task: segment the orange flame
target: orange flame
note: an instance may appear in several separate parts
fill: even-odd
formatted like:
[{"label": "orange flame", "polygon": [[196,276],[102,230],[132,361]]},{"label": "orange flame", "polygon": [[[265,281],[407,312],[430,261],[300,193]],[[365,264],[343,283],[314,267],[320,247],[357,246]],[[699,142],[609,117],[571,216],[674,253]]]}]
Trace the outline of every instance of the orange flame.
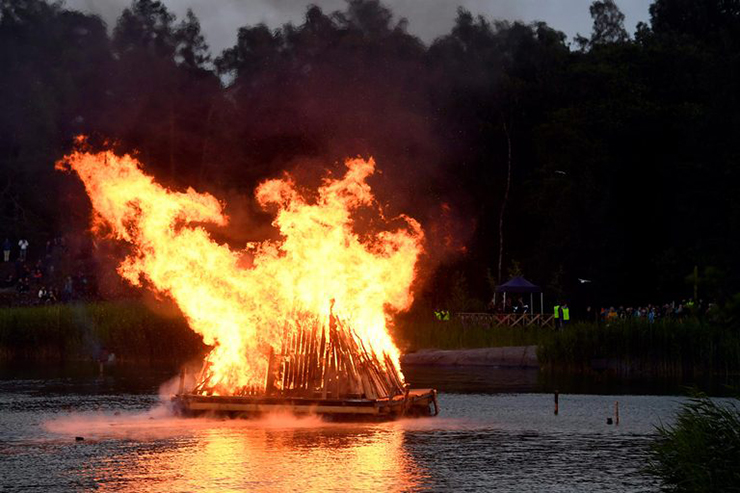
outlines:
[{"label": "orange flame", "polygon": [[[242,387],[264,388],[270,350],[279,351],[286,327],[295,327],[295,319],[306,316],[329,322],[330,300],[334,300],[333,313],[348,321],[365,346],[382,360],[388,354],[401,381],[398,350],[387,331],[390,314],[407,309],[412,301],[411,287],[423,237],[420,225],[413,219],[402,215],[403,227],[360,237],[353,229],[353,212],[370,206],[384,219],[366,180],[375,170],[374,160],[347,159],[345,175],[338,179],[325,178],[314,200],[307,200],[290,177],[266,181],[257,188],[256,196],[260,206],[278,208],[273,224],[280,232],[281,240],[249,244],[240,252],[213,240],[202,224],[227,225],[223,204],[212,195],[188,188],[185,192],[168,190],[142,171],[140,162],[128,155],[118,156],[110,152],[92,153],[75,151],[56,164],[58,169],[75,171],[83,182],[93,207],[93,230],[100,235],[104,231],[131,245],[131,252],[118,267],[119,274],[134,286],[146,285],[176,301],[192,329],[203,336],[204,342],[215,347],[208,357],[211,381],[219,384],[216,393],[229,394]],[[239,260],[246,252],[254,256],[252,267],[240,267]]]}]

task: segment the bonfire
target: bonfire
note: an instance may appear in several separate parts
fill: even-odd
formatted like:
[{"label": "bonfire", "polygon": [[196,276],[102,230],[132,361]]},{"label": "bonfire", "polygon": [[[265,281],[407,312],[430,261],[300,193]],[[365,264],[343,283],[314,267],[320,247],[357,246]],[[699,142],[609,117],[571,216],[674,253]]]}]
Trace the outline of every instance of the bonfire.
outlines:
[{"label": "bonfire", "polygon": [[[254,194],[260,206],[273,213],[277,239],[250,243],[239,249],[216,241],[210,231],[228,225],[225,204],[209,193],[170,190],[145,173],[141,162],[129,155],[120,156],[110,151],[93,153],[80,148],[56,164],[59,169],[77,172],[93,205],[92,232],[99,237],[126,243],[131,250],[118,267],[118,273],[132,285],[144,287],[176,302],[191,327],[211,348],[193,388],[181,390],[175,400],[186,410],[263,411],[266,405],[287,406],[296,412],[308,406],[315,412],[354,402],[366,415],[371,407],[376,414],[401,414],[434,401],[434,391],[409,391],[400,368],[400,354],[388,331],[393,314],[408,309],[413,300],[411,289],[424,237],[419,223],[406,215],[388,218],[366,182],[376,169],[373,159],[347,159],[343,177],[326,177],[315,192],[300,187],[290,175],[260,183]],[[358,212],[372,215],[372,229],[356,232],[355,217]]]}]

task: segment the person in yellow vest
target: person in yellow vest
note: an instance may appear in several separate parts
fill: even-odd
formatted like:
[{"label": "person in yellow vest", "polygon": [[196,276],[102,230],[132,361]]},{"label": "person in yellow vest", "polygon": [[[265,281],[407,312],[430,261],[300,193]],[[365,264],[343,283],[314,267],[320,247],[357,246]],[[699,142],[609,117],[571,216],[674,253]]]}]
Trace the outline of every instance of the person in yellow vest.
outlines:
[{"label": "person in yellow vest", "polygon": [[555,321],[555,328],[558,329],[560,328],[560,305],[556,304],[553,309],[554,323]]},{"label": "person in yellow vest", "polygon": [[684,306],[687,311],[689,315],[695,315],[695,304],[693,299],[689,299],[684,305]]},{"label": "person in yellow vest", "polygon": [[564,326],[568,324],[570,320],[569,312],[569,308],[567,304],[568,303],[563,303],[562,308],[561,306],[562,316],[562,325]]}]

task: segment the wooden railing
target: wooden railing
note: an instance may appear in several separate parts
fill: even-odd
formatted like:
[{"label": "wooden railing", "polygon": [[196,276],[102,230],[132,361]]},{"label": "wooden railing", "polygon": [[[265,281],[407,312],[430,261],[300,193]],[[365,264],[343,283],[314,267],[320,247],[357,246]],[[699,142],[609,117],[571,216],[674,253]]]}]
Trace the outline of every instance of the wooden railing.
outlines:
[{"label": "wooden railing", "polygon": [[531,314],[500,314],[478,313],[456,313],[455,316],[461,320],[464,325],[475,325],[479,326],[484,325],[495,326],[495,325],[527,327],[532,326],[555,327],[553,315]]}]

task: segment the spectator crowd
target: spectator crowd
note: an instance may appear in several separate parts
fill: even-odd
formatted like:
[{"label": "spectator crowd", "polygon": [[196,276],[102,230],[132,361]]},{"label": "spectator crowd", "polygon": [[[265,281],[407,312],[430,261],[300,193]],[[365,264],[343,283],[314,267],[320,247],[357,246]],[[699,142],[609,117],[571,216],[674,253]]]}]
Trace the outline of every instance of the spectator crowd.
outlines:
[{"label": "spectator crowd", "polygon": [[649,304],[645,306],[631,307],[620,306],[616,308],[612,306],[608,308],[602,307],[597,314],[593,313],[591,306],[586,309],[587,314],[586,318],[590,320],[598,316],[598,320],[606,323],[617,320],[640,319],[644,319],[651,323],[663,319],[682,319],[691,316],[702,316],[706,315],[715,307],[715,303],[708,303],[703,300],[694,301],[692,298],[678,302],[674,301],[660,305],[655,305]]},{"label": "spectator crowd", "polygon": [[7,305],[26,305],[64,302],[94,297],[95,291],[92,285],[92,278],[86,273],[90,270],[83,260],[72,260],[65,236],[56,236],[35,250],[26,238],[20,238],[16,241],[6,237],[2,243],[3,255],[0,270],[0,303]]}]

